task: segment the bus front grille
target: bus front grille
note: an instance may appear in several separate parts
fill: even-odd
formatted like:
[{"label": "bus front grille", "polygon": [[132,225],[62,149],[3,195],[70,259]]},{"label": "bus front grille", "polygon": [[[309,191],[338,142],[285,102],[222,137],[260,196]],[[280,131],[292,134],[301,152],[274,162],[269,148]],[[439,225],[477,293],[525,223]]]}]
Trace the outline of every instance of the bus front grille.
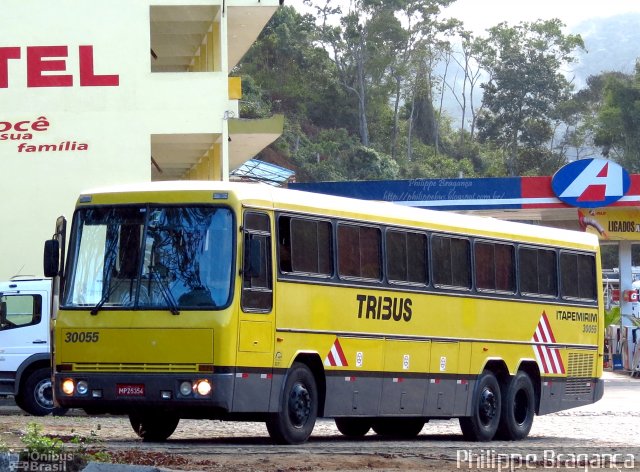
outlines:
[{"label": "bus front grille", "polygon": [[198,372],[198,364],[160,364],[138,363],[74,363],[73,370],[77,372]]}]

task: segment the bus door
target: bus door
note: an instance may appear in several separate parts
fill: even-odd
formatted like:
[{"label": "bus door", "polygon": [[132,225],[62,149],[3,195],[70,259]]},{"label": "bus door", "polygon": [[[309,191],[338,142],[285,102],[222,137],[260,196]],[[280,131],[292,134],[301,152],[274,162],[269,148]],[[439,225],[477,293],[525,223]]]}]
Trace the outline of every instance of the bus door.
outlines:
[{"label": "bus door", "polygon": [[239,321],[239,330],[233,411],[267,411],[271,389],[274,331],[273,295],[271,219],[267,213],[248,209],[243,216],[242,288]]}]

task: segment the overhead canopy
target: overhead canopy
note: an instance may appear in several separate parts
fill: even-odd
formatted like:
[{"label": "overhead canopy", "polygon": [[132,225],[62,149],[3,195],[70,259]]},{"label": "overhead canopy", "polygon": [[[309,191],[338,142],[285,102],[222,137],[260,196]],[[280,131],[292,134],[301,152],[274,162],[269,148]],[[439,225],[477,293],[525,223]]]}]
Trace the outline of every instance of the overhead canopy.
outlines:
[{"label": "overhead canopy", "polygon": [[281,186],[289,181],[295,175],[294,171],[266,162],[253,159],[248,161],[237,169],[231,172],[231,177],[244,181],[250,181],[263,182],[275,186]]}]

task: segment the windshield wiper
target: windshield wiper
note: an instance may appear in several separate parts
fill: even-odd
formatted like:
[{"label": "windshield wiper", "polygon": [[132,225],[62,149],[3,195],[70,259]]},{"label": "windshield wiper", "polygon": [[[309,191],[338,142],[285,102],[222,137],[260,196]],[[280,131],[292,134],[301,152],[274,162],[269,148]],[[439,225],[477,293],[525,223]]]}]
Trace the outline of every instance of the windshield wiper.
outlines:
[{"label": "windshield wiper", "polygon": [[102,307],[115,291],[122,283],[122,278],[113,284],[110,288],[103,296],[100,300],[93,308],[90,312],[91,315],[97,315],[99,311]]},{"label": "windshield wiper", "polygon": [[178,308],[178,304],[175,299],[169,288],[167,283],[156,270],[151,270],[151,272],[158,283],[162,294],[165,301],[169,306],[169,311],[174,315],[179,315],[180,313]]}]

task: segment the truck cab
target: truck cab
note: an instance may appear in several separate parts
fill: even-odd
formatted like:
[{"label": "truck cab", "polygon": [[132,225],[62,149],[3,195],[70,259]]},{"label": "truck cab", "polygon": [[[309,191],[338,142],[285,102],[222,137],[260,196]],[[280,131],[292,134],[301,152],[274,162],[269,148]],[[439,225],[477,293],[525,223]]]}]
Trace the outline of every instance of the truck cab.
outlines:
[{"label": "truck cab", "polygon": [[51,291],[52,287],[51,280],[21,277],[15,277],[7,282],[0,282],[0,396],[14,396],[17,405],[31,415],[43,416],[52,413],[63,413],[54,408],[51,384],[50,324]]}]

